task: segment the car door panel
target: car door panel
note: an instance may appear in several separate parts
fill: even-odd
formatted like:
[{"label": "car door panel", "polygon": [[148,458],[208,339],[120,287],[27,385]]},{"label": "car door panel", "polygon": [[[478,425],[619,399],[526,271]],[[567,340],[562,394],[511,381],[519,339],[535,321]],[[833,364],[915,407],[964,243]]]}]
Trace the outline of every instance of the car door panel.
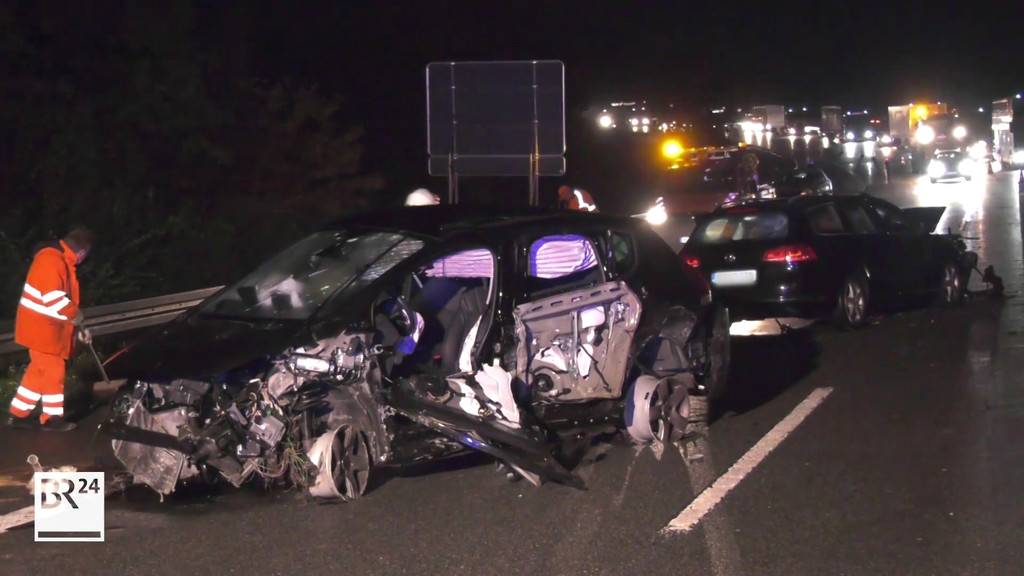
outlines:
[{"label": "car door panel", "polygon": [[523,303],[515,308],[514,315],[519,344],[517,375],[538,393],[561,402],[572,402],[616,398],[622,395],[625,377],[631,361],[630,350],[641,313],[641,300],[623,281],[613,281]]}]

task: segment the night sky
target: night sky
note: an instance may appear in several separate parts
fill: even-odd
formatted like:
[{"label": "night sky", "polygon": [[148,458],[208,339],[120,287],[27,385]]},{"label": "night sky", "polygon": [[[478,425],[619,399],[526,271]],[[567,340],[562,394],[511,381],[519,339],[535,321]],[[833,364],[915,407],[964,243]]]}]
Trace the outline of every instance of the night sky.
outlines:
[{"label": "night sky", "polygon": [[1024,88],[1015,55],[1024,43],[1024,30],[1014,3],[921,1],[781,3],[777,2],[489,2],[432,0],[397,2],[296,2],[262,3],[249,14],[254,26],[249,37],[258,50],[258,65],[263,73],[309,79],[343,92],[367,129],[370,157],[378,162],[397,157],[425,157],[424,68],[431,61],[557,59],[565,62],[569,113],[616,99],[646,99],[709,105],[719,103],[809,105],[834,104],[861,109],[922,100],[948,101],[975,108]]},{"label": "night sky", "polygon": [[[227,58],[245,60],[239,66],[254,75],[315,83],[345,97],[352,119],[365,127],[368,168],[387,175],[399,165],[409,175],[395,185],[405,186],[426,172],[425,66],[432,61],[462,61],[552,59],[565,62],[569,122],[583,110],[615,100],[643,99],[701,106],[775,104],[793,106],[833,104],[852,109],[884,110],[887,105],[929,100],[945,101],[973,110],[1024,89],[1017,55],[1024,43],[1019,3],[929,0],[782,2],[758,1],[623,1],[375,0],[196,0],[196,32],[227,37],[238,47]],[[102,27],[105,15],[96,2],[40,0],[51,15],[59,12],[78,25]],[[126,2],[137,11],[151,10],[149,2]],[[578,144],[581,135],[569,133],[569,149]]]}]

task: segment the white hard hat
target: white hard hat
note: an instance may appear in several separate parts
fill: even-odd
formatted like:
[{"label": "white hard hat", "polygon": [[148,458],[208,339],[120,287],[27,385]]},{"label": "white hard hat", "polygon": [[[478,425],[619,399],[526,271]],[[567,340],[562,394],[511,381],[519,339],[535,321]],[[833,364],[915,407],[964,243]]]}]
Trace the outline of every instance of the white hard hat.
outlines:
[{"label": "white hard hat", "polygon": [[405,201],[405,206],[419,206],[434,205],[439,203],[439,199],[435,195],[425,188],[419,188],[408,195]]}]

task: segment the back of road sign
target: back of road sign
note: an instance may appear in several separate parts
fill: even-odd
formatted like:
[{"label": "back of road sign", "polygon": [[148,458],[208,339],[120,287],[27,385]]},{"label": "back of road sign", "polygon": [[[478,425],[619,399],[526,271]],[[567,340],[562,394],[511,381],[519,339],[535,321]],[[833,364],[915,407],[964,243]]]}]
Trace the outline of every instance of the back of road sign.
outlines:
[{"label": "back of road sign", "polygon": [[438,62],[427,65],[427,99],[429,174],[435,176],[560,176],[565,173],[564,64],[558,61],[513,61],[509,62]]}]

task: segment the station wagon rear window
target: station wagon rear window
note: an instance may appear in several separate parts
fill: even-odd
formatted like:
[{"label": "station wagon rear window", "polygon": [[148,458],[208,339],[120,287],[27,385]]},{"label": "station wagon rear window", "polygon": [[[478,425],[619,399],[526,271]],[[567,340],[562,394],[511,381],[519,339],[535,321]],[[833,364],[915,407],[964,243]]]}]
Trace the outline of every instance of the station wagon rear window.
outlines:
[{"label": "station wagon rear window", "polygon": [[690,240],[699,244],[714,244],[745,240],[767,240],[784,238],[788,235],[789,219],[784,212],[758,212],[748,213],[724,214],[704,222],[696,229]]}]

